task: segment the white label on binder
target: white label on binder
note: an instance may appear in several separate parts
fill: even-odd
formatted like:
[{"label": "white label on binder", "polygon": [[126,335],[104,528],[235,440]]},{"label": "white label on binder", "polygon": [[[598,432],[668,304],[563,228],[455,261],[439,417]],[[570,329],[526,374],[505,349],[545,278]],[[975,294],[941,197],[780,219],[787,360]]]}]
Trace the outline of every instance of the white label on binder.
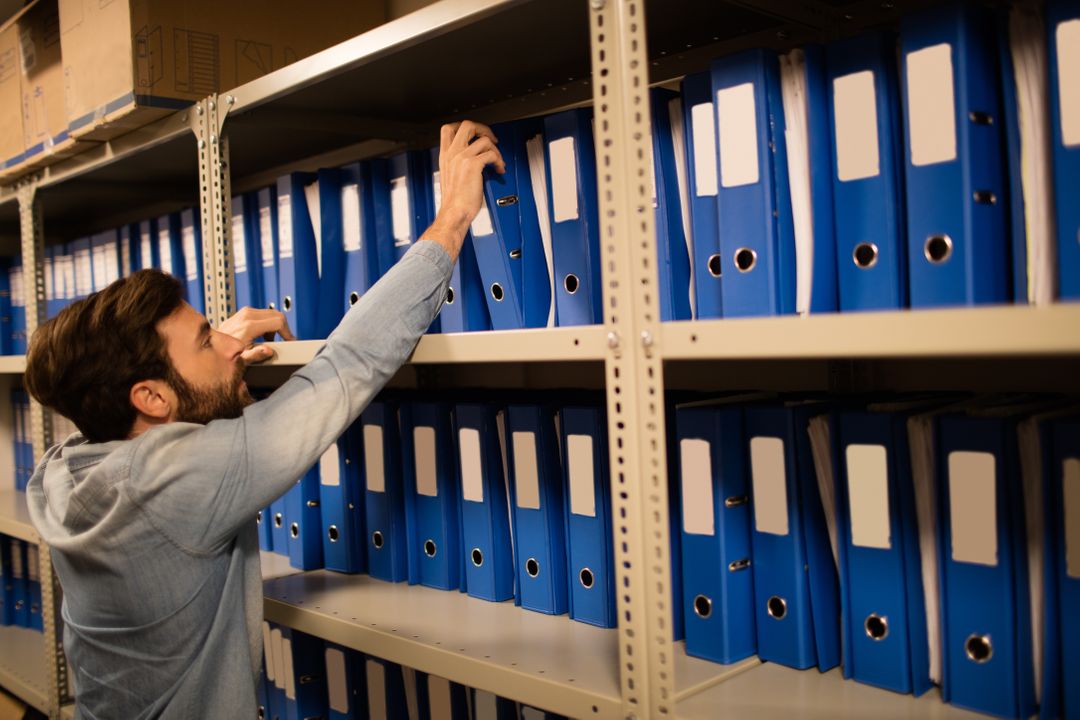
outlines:
[{"label": "white label on binder", "polygon": [[441,208],[441,173],[439,170],[435,170],[432,174],[432,187],[435,212],[438,213]]},{"label": "white label on binder", "polygon": [[148,227],[140,227],[140,260],[142,268],[148,268],[152,267],[152,245],[153,239]]},{"label": "white label on binder", "polygon": [[363,429],[363,438],[365,461],[366,489],[372,492],[385,492],[385,483],[383,449],[383,431],[380,425],[364,424]]},{"label": "white label on binder", "polygon": [[325,661],[327,677],[328,695],[330,709],[338,713],[347,714],[349,710],[349,696],[344,653],[339,649],[330,647],[325,649]]},{"label": "white label on binder", "polygon": [[259,219],[260,241],[262,256],[261,258],[263,267],[272,267],[275,263],[275,255],[273,247],[273,237],[271,208],[267,205],[260,204],[259,211]]},{"label": "white label on binder", "polygon": [[596,517],[596,505],[594,475],[593,439],[590,435],[573,434],[567,436],[567,457],[570,492],[570,509],[573,514],[592,517]]},{"label": "white label on binder", "polygon": [[294,668],[291,642],[290,638],[282,637],[281,645],[282,661],[282,674],[284,677],[284,687],[286,697],[291,700],[295,700],[296,694]]},{"label": "white label on binder", "polygon": [[648,171],[648,175],[650,182],[651,201],[653,209],[658,207],[658,200],[656,182],[656,166],[657,168],[655,153],[653,144],[649,142],[649,157],[650,163]]},{"label": "white label on binder", "polygon": [[888,482],[888,468],[886,448],[882,445],[850,444],[845,450],[851,541],[854,546],[884,549],[891,548]]},{"label": "white label on binder", "polygon": [[362,212],[359,193],[359,186],[354,183],[343,185],[341,192],[343,235],[343,247],[345,252],[360,251],[362,243]]},{"label": "white label on binder", "polygon": [[570,220],[575,220],[579,217],[578,198],[578,183],[576,159],[575,141],[573,137],[564,137],[549,143],[549,150],[551,167],[553,222],[557,223]]},{"label": "white label on binder", "polygon": [[40,577],[39,573],[40,571],[38,549],[37,545],[32,544],[28,544],[27,551],[27,576],[30,581],[35,582],[39,581]]},{"label": "white label on binder", "polygon": [[271,652],[273,664],[275,671],[274,683],[276,688],[283,689],[285,681],[284,677],[283,654],[283,636],[280,628],[274,628],[271,632]]},{"label": "white label on binder", "polygon": [[106,265],[106,258],[104,246],[97,244],[100,240],[94,240],[92,248],[92,268],[94,289],[98,291],[103,290],[108,283],[108,279]]},{"label": "white label on binder", "polygon": [[416,490],[419,495],[430,497],[438,497],[436,457],[436,442],[435,429],[430,426],[416,426],[413,431],[415,468],[416,474]]},{"label": "white label on binder", "polygon": [[833,82],[835,140],[837,164],[837,176],[840,181],[849,181],[879,176],[880,171],[879,156],[879,137],[874,72],[867,70],[835,78]]},{"label": "white label on binder", "polygon": [[911,163],[916,167],[954,160],[957,156],[954,81],[951,44],[945,43],[928,47],[908,54],[906,58],[908,103],[908,117],[911,152]]},{"label": "white label on binder", "polygon": [[280,259],[285,259],[293,257],[293,217],[291,207],[291,194],[283,193],[277,197],[278,221],[278,254]]},{"label": "white label on binder", "polygon": [[159,254],[161,265],[161,269],[167,273],[173,273],[172,249],[169,229],[167,227],[163,229],[159,229],[158,238]]},{"label": "white label on binder", "polygon": [[779,535],[788,535],[789,529],[784,442],[781,438],[771,437],[755,437],[750,440],[750,451],[755,527],[757,531]]},{"label": "white label on binder", "polygon": [[[242,212],[235,212],[232,217],[232,248],[234,272],[247,272],[246,244],[244,218]],[[242,201],[238,198],[233,199],[233,208],[239,207]]]},{"label": "white label on binder", "polygon": [[264,659],[266,670],[266,677],[268,682],[276,684],[275,680],[276,676],[274,662],[273,644],[269,622],[262,621],[262,632],[264,648]]},{"label": "white label on binder", "polygon": [[1063,463],[1062,477],[1063,481],[1063,504],[1065,559],[1066,573],[1069,578],[1080,578],[1080,458],[1066,458]]},{"label": "white label on binder", "polygon": [[[133,269],[132,264],[132,239],[128,230],[126,228],[121,230],[120,249],[121,247],[121,272],[122,276],[126,277],[130,275]],[[47,264],[46,271],[46,286],[48,289],[51,285],[54,260],[51,257],[46,259]],[[55,296],[50,296],[50,299],[55,299]]]},{"label": "white label on binder", "polygon": [[474,237],[484,237],[494,234],[491,215],[485,199],[482,195],[481,200],[481,207],[477,215],[471,225],[471,230]]},{"label": "white label on binder", "polygon": [[717,94],[717,104],[720,176],[722,186],[726,188],[753,184],[759,181],[758,152],[758,135],[753,82],[719,90]]},{"label": "white label on binder", "polygon": [[1060,111],[1060,122],[1062,130],[1062,144],[1068,147],[1080,145],[1080,19],[1071,19],[1058,24],[1056,31],[1056,38]]},{"label": "white label on binder", "polygon": [[409,190],[406,176],[400,176],[392,179],[390,192],[392,233],[395,246],[409,245],[411,241],[409,198]]},{"label": "white label on binder", "polygon": [[481,448],[479,431],[473,428],[460,428],[459,433],[460,459],[462,476],[462,496],[464,500],[475,502],[484,502],[484,494]]},{"label": "white label on binder", "polygon": [[477,720],[498,720],[498,700],[497,696],[489,692],[479,690],[475,690],[474,697],[474,712],[473,717]]},{"label": "white label on binder", "polygon": [[448,680],[434,675],[428,675],[428,684],[429,717],[433,719],[440,718],[453,718],[450,684]]},{"label": "white label on binder", "polygon": [[340,471],[338,446],[336,442],[329,446],[320,459],[320,481],[323,486],[340,486]]},{"label": "white label on binder", "polygon": [[691,107],[691,118],[693,139],[695,195],[700,196],[716,196],[718,191],[716,132],[713,117],[713,103],[702,103]]},{"label": "white label on binder", "polygon": [[521,720],[544,720],[545,716],[544,712],[535,708],[525,706],[521,706]]},{"label": "white label on binder", "polygon": [[997,565],[996,469],[994,455],[985,452],[955,451],[948,454],[950,525],[952,545],[951,556],[954,561],[993,566]]},{"label": "white label on binder", "polygon": [[198,278],[198,259],[196,255],[195,233],[193,225],[186,223],[181,227],[182,241],[185,263],[185,271],[187,280],[192,281]]},{"label": "white label on binder", "polygon": [[512,432],[512,439],[517,507],[528,509],[540,509],[540,504],[536,440],[534,432]]},{"label": "white label on binder", "polygon": [[682,439],[680,443],[680,464],[682,479],[682,503],[684,531],[688,534],[715,535],[715,525],[710,443],[703,439]]},{"label": "white label on binder", "polygon": [[385,669],[381,663],[371,660],[366,660],[366,674],[368,693],[368,715],[371,720],[387,720]]}]

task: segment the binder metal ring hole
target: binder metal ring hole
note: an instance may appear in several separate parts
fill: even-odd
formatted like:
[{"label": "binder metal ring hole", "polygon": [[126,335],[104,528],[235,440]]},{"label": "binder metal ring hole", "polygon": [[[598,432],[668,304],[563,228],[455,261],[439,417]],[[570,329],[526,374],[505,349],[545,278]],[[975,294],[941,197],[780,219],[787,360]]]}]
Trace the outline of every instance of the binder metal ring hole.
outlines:
[{"label": "binder metal ring hole", "polygon": [[491,295],[496,302],[501,302],[504,298],[504,291],[502,287],[499,283],[492,283],[490,290]]},{"label": "binder metal ring hole", "polygon": [[453,287],[448,287],[446,296],[445,303],[449,305],[453,304],[455,300],[455,293]]},{"label": "binder metal ring hole", "polygon": [[429,539],[425,541],[423,548],[424,548],[424,552],[427,557],[435,557],[437,552],[437,548],[436,544],[433,540]]},{"label": "binder metal ring hole", "polygon": [[579,578],[581,585],[587,589],[591,589],[594,584],[594,576],[592,572],[589,568],[583,568],[579,574]]},{"label": "binder metal ring hole", "polygon": [[751,560],[748,558],[744,558],[739,560],[733,561],[729,564],[728,568],[729,572],[735,572],[749,568],[751,564]]},{"label": "binder metal ring hole", "polygon": [[861,269],[869,269],[877,264],[879,253],[878,247],[872,243],[860,243],[855,248],[852,254],[854,264]]},{"label": "binder metal ring hole", "polygon": [[704,619],[711,617],[712,607],[711,599],[703,595],[697,595],[694,599],[694,610],[695,614]]},{"label": "binder metal ring hole", "polygon": [[522,255],[522,250],[519,248],[512,250],[508,253],[510,259],[515,260],[521,259]]},{"label": "binder metal ring hole", "polygon": [[274,514],[274,526],[280,529],[283,525],[283,516],[281,512]]},{"label": "binder metal ring hole", "polygon": [[475,567],[482,567],[484,559],[482,551],[478,548],[474,548],[471,552],[471,560]]},{"label": "binder metal ring hole", "polygon": [[777,596],[772,596],[767,601],[767,611],[769,615],[775,619],[780,620],[784,619],[787,613],[786,602],[784,599]]},{"label": "binder metal ring hole", "polygon": [[734,256],[734,263],[738,271],[743,273],[750,272],[756,266],[757,254],[754,250],[743,247],[736,250]]},{"label": "binder metal ring hole", "polygon": [[503,197],[496,199],[496,205],[499,207],[504,207],[513,205],[518,202],[518,197],[515,195],[510,195]]},{"label": "binder metal ring hole", "polygon": [[722,260],[720,254],[712,254],[707,261],[708,272],[714,277],[720,277],[722,272]]},{"label": "binder metal ring hole", "polygon": [[972,111],[968,113],[970,121],[978,125],[984,125],[988,126],[994,124],[994,119],[992,114],[978,111]]},{"label": "binder metal ring hole", "polygon": [[995,193],[985,190],[980,190],[973,193],[973,198],[975,202],[979,204],[992,205],[996,204],[997,199]]},{"label": "binder metal ring hole", "polygon": [[263,520],[263,511],[258,511],[256,520],[257,524],[261,524]]},{"label": "binder metal ring hole", "polygon": [[874,614],[870,614],[866,619],[864,623],[864,628],[867,636],[875,641],[880,641],[885,639],[888,635],[889,631],[887,618]]},{"label": "binder metal ring hole", "polygon": [[528,575],[533,578],[537,577],[539,573],[540,569],[539,564],[535,558],[529,558],[526,562],[525,568]]},{"label": "binder metal ring hole", "polygon": [[933,264],[941,264],[947,261],[951,256],[953,249],[953,244],[951,238],[947,235],[935,235],[927,238],[924,248],[924,255],[927,260]]},{"label": "binder metal ring hole", "polygon": [[339,538],[339,532],[338,528],[334,525],[330,525],[328,529],[328,539],[333,543],[337,542]]},{"label": "binder metal ring hole", "polygon": [[972,634],[965,640],[965,651],[968,658],[979,665],[987,662],[993,657],[993,649],[990,637],[989,635],[984,635]]},{"label": "binder metal ring hole", "polygon": [[372,543],[376,549],[381,549],[384,544],[384,539],[383,534],[379,531],[374,531],[372,534]]},{"label": "binder metal ring hole", "polygon": [[294,522],[290,526],[290,534],[292,538],[296,539],[299,535],[299,527],[298,523]]},{"label": "binder metal ring hole", "polygon": [[282,301],[282,307],[284,312],[288,312],[292,309],[293,303],[291,296],[285,296]]},{"label": "binder metal ring hole", "polygon": [[355,291],[350,293],[349,298],[349,302],[350,306],[355,305],[358,301],[360,299],[360,295]]},{"label": "binder metal ring hole", "polygon": [[576,293],[579,288],[580,284],[579,278],[573,274],[568,274],[564,279],[564,287],[567,293],[572,294]]}]

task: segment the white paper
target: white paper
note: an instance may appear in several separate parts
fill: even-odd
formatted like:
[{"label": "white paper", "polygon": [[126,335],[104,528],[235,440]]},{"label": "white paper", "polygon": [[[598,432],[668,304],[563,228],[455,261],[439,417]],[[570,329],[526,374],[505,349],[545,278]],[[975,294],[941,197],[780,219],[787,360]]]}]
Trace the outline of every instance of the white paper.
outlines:
[{"label": "white paper", "polygon": [[185,222],[182,226],[181,230],[182,244],[184,254],[186,279],[189,281],[195,281],[199,276],[200,264],[196,253],[195,230],[192,224]]},{"label": "white paper", "polygon": [[1057,51],[1060,117],[1060,125],[1062,129],[1062,144],[1067,147],[1073,147],[1080,144],[1080,19],[1071,19],[1060,23],[1055,30]]},{"label": "white paper", "polygon": [[535,433],[514,431],[512,435],[516,497],[516,507],[527,509],[540,509],[540,501],[536,439]]},{"label": "white paper", "polygon": [[695,288],[692,279],[694,275],[694,259],[690,205],[689,170],[687,164],[687,155],[683,109],[681,98],[675,98],[668,102],[668,111],[671,130],[677,183],[680,205],[680,217],[689,264],[689,281],[687,289],[692,319],[696,317],[696,309]]},{"label": "white paper", "polygon": [[282,674],[284,677],[284,687],[286,697],[291,700],[295,700],[296,694],[294,665],[292,652],[291,639],[283,636],[281,641],[282,655]]},{"label": "white paper", "polygon": [[691,108],[691,118],[693,138],[695,195],[700,196],[716,196],[718,192],[718,158],[716,142],[716,128],[714,122],[714,106],[712,102],[697,104]]},{"label": "white paper", "polygon": [[818,489],[826,522],[834,564],[839,568],[838,551],[838,535],[835,498],[835,483],[831,434],[828,415],[819,415],[811,418],[808,424],[808,430]]},{"label": "white paper", "polygon": [[755,527],[759,532],[781,535],[788,535],[789,528],[784,441],[776,437],[753,437],[750,441],[750,451]]},{"label": "white paper", "polygon": [[834,78],[833,85],[834,144],[836,148],[837,178],[843,182],[875,177],[880,174],[879,144],[879,134],[874,73],[870,69]]},{"label": "white paper", "polygon": [[293,239],[293,215],[291,205],[291,194],[286,192],[278,194],[277,203],[278,231],[278,255],[280,259],[287,259],[293,257],[294,244]]},{"label": "white paper", "polygon": [[273,643],[269,622],[262,621],[262,631],[264,650],[264,657],[266,672],[266,678],[268,682],[276,685],[276,676],[274,660]]},{"label": "white paper", "polygon": [[906,58],[908,102],[908,120],[912,165],[922,166],[955,160],[957,156],[954,81],[951,44],[943,43],[909,53]]},{"label": "white paper", "polygon": [[883,445],[849,444],[845,449],[850,530],[851,541],[854,546],[881,549],[891,549],[891,526],[890,519],[887,451]]},{"label": "white paper", "polygon": [[538,222],[547,269],[550,291],[549,311],[546,326],[553,327],[555,323],[555,291],[551,231],[549,212],[543,135],[537,135],[526,142],[527,154],[529,162],[530,181],[537,210]]},{"label": "white paper", "polygon": [[387,715],[385,668],[381,663],[368,659],[366,663],[366,675],[368,694],[368,712],[369,720],[388,720]]},{"label": "white paper", "polygon": [[711,536],[715,534],[714,500],[713,495],[713,474],[711,464],[710,442],[703,439],[686,438],[680,441],[680,463],[682,487],[682,506],[684,533]]},{"label": "white paper", "polygon": [[471,224],[471,230],[474,237],[484,237],[494,234],[492,219],[484,196],[481,196],[481,208]]},{"label": "white paper", "polygon": [[1063,493],[1064,534],[1066,575],[1070,578],[1080,578],[1080,458],[1066,458],[1063,462],[1062,475]]},{"label": "white paper", "polygon": [[726,188],[735,187],[757,183],[759,179],[757,122],[753,83],[745,83],[740,85],[718,90],[717,97],[718,135],[721,185]]},{"label": "white paper", "polygon": [[790,193],[795,239],[796,261],[796,312],[804,315],[810,312],[813,278],[814,240],[812,194],[810,175],[808,114],[807,101],[807,84],[804,53],[800,48],[780,57],[781,82],[785,124],[785,135]]},{"label": "white paper", "polygon": [[948,481],[950,508],[951,554],[953,561],[992,566],[997,566],[996,464],[994,456],[987,452],[953,451],[948,454]]},{"label": "white paper", "polygon": [[937,546],[935,456],[933,420],[928,414],[909,418],[907,426],[918,531],[924,606],[927,622],[927,639],[929,662],[929,675],[932,682],[939,685],[942,680],[942,659],[943,653],[940,626],[940,595]]},{"label": "white paper", "polygon": [[330,445],[320,458],[320,481],[323,486],[340,486],[340,462],[338,446],[336,442]]},{"label": "white paper", "polygon": [[570,494],[570,509],[572,514],[591,517],[596,517],[593,438],[589,435],[571,434],[567,436],[567,457]]},{"label": "white paper", "polygon": [[365,461],[366,489],[372,492],[385,492],[385,482],[383,448],[383,431],[381,426],[373,424],[364,424],[363,429],[363,437]]},{"label": "white paper", "polygon": [[437,720],[441,719],[450,720],[452,717],[451,688],[448,680],[434,675],[428,675],[428,687],[429,715],[432,720]]},{"label": "white paper", "polygon": [[329,647],[325,651],[325,663],[327,676],[328,696],[330,709],[336,712],[345,714],[349,712],[349,693],[344,654],[340,649]]},{"label": "white paper", "polygon": [[481,448],[479,431],[474,428],[459,428],[459,443],[462,478],[462,496],[465,501],[484,503],[484,490]]},{"label": "white paper", "polygon": [[275,256],[273,244],[272,214],[272,208],[268,205],[263,205],[260,201],[259,214],[260,244],[262,257],[261,259],[263,267],[273,267],[275,263]]},{"label": "white paper", "polygon": [[343,232],[343,247],[345,252],[351,252],[360,250],[362,245],[362,209],[359,186],[354,183],[343,185],[341,193]]},{"label": "white paper", "polygon": [[436,438],[435,429],[430,426],[415,426],[413,432],[415,469],[416,475],[416,490],[419,495],[429,497],[438,497],[437,471]]},{"label": "white paper", "polygon": [[390,192],[392,233],[395,246],[409,245],[412,241],[412,234],[410,218],[410,205],[408,184],[406,176],[401,176],[392,179]]},{"label": "white paper", "polygon": [[575,141],[573,137],[563,137],[548,144],[551,164],[553,219],[555,223],[578,219],[579,215],[578,200],[578,183],[576,159]]},{"label": "white paper", "polygon": [[432,185],[435,214],[437,214],[441,208],[441,201],[442,197],[441,188],[441,173],[439,170],[435,170],[432,174]]}]

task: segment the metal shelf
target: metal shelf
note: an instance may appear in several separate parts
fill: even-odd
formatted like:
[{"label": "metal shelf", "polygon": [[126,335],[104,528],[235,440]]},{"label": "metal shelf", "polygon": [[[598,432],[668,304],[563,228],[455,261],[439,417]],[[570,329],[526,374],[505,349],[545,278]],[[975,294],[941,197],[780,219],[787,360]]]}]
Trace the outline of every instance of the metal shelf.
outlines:
[{"label": "metal shelf", "polygon": [[798,360],[841,358],[1011,357],[1080,355],[1080,304],[1043,307],[1011,306],[939,310],[833,314],[749,319],[745,318],[665,323],[662,329],[661,351],[665,360]]},{"label": "metal shelf", "polygon": [[25,355],[0,355],[0,374],[16,374],[20,375],[25,372],[26,360]]},{"label": "metal shelf", "polygon": [[10,626],[0,627],[0,686],[41,712],[48,714],[48,695],[45,668],[45,641],[43,635],[38,631]]},{"label": "metal shelf", "polygon": [[262,577],[264,581],[285,577],[303,572],[291,566],[288,557],[280,554],[264,551],[260,551],[260,560]]},{"label": "metal shelf", "polygon": [[0,534],[6,535],[30,542],[35,544],[39,543],[39,535],[31,523],[27,508],[25,492],[17,491],[11,487],[0,489]]}]

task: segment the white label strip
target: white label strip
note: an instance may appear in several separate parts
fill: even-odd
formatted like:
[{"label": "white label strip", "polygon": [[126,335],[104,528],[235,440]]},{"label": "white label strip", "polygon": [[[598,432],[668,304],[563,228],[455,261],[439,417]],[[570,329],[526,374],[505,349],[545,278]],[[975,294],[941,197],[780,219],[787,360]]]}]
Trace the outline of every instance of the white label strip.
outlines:
[{"label": "white label strip", "polygon": [[341,649],[329,647],[325,651],[325,663],[327,676],[328,696],[330,709],[338,713],[349,714],[349,691],[346,673],[345,656]]},{"label": "white label strip", "polygon": [[992,566],[997,566],[996,468],[994,455],[985,452],[955,451],[948,455],[948,481],[950,512],[950,524],[952,545],[951,554],[953,561]]},{"label": "white label strip", "polygon": [[703,439],[688,439],[680,440],[680,468],[682,484],[682,506],[684,531],[688,534],[695,534],[711,536],[715,534],[715,525],[710,443]]},{"label": "white label strip", "polygon": [[476,720],[499,720],[498,715],[498,700],[497,696],[489,692],[478,690],[474,690],[474,711],[472,717]]},{"label": "white label strip", "polygon": [[875,177],[880,174],[879,153],[879,135],[874,72],[867,70],[835,78],[833,82],[835,144],[837,164],[837,176],[840,181],[849,181]]},{"label": "white label strip", "polygon": [[159,254],[162,270],[167,273],[174,274],[174,270],[172,258],[172,249],[169,228],[159,229],[158,239],[159,243]]},{"label": "white label strip", "polygon": [[718,192],[718,175],[717,168],[718,162],[715,125],[713,121],[713,111],[714,107],[712,103],[701,103],[691,108],[695,194],[699,196],[715,196]]},{"label": "white label strip", "polygon": [[407,179],[404,175],[392,179],[390,192],[392,233],[395,246],[408,245],[412,240],[411,233],[409,192]]},{"label": "white label strip", "polygon": [[491,215],[488,208],[485,197],[481,195],[481,206],[477,215],[471,225],[471,230],[474,237],[485,237],[493,234],[494,232]]},{"label": "white label strip", "polygon": [[1080,144],[1080,19],[1071,19],[1058,24],[1056,31],[1056,39],[1058,70],[1058,87],[1060,111],[1060,123],[1062,130],[1062,144],[1069,148]]},{"label": "white label strip", "polygon": [[481,448],[479,430],[472,428],[460,428],[459,433],[460,458],[462,478],[462,496],[464,500],[474,502],[484,502],[484,490]]},{"label": "white label strip", "polygon": [[283,656],[282,652],[283,648],[283,636],[280,628],[274,628],[271,632],[271,641],[273,665],[275,669],[275,687],[281,690],[285,687]]},{"label": "white label strip", "polygon": [[320,481],[323,486],[340,486],[340,465],[339,450],[336,442],[330,445],[320,458]]},{"label": "white label strip", "polygon": [[442,719],[449,720],[453,719],[450,682],[446,679],[432,675],[428,675],[428,687],[429,717],[433,720],[438,720]]},{"label": "white label strip", "polygon": [[142,269],[144,269],[152,267],[152,248],[153,238],[150,232],[148,223],[145,225],[140,225],[140,260]]},{"label": "white label strip", "polygon": [[594,469],[594,457],[593,438],[588,435],[572,434],[567,436],[567,456],[570,497],[570,509],[573,514],[592,517],[596,517],[596,507]]},{"label": "white label strip", "polygon": [[362,208],[360,200],[359,187],[356,183],[344,185],[341,191],[343,234],[343,247],[346,253],[360,250],[362,245]]},{"label": "white label strip", "polygon": [[438,497],[436,446],[436,440],[435,429],[430,426],[416,426],[413,431],[416,480],[416,490],[419,495],[430,497]]},{"label": "white label strip", "polygon": [[1066,573],[1069,578],[1080,578],[1080,458],[1066,458],[1063,463],[1062,475],[1063,489],[1064,545]]},{"label": "white label strip", "polygon": [[553,218],[553,222],[557,223],[577,219],[579,215],[578,200],[578,179],[577,175],[575,141],[573,137],[564,137],[549,143],[549,150],[551,166]]},{"label": "white label strip", "polygon": [[755,437],[750,440],[750,450],[755,528],[759,532],[781,535],[787,535],[789,530],[788,507],[784,442],[781,438],[771,437]]},{"label": "white label strip", "polygon": [[881,445],[851,444],[846,447],[847,483],[851,541],[854,546],[883,549],[889,549],[891,545],[888,481],[888,461],[886,448]]},{"label": "white label strip", "polygon": [[275,680],[276,676],[274,661],[273,643],[270,626],[268,622],[262,621],[262,632],[264,648],[264,660],[266,671],[266,676],[268,683],[276,684]]},{"label": "white label strip", "polygon": [[280,259],[287,259],[293,257],[293,226],[294,220],[292,211],[291,194],[282,192],[278,197],[278,254]]},{"label": "white label strip", "polygon": [[385,476],[383,452],[383,429],[380,425],[366,424],[363,427],[363,437],[365,460],[366,487],[369,492],[385,492]]},{"label": "white label strip", "polygon": [[182,225],[181,233],[183,250],[185,262],[185,270],[187,281],[193,281],[197,279],[199,275],[199,260],[196,255],[195,232],[193,225],[186,222]]},{"label": "white label strip", "polygon": [[441,192],[441,173],[439,170],[435,170],[432,174],[432,185],[435,214],[437,214],[441,208],[441,201],[442,197]]},{"label": "white label strip", "polygon": [[244,219],[242,209],[237,209],[242,207],[242,198],[234,198],[233,203],[234,213],[232,217],[232,247],[234,271],[241,273],[247,271],[246,243]]},{"label": "white label strip", "polygon": [[540,502],[536,438],[534,432],[512,432],[512,439],[517,507],[527,509],[540,509]]},{"label": "white label strip", "polygon": [[261,260],[264,267],[273,267],[276,261],[273,245],[273,237],[271,209],[268,205],[264,205],[260,203],[259,212],[259,219],[260,241],[262,256]]},{"label": "white label strip", "polygon": [[909,126],[911,162],[915,167],[955,160],[957,156],[954,81],[951,45],[946,43],[928,47],[908,54],[906,58]]},{"label": "white label strip", "polygon": [[387,720],[387,706],[385,672],[385,667],[380,663],[373,660],[366,660],[366,674],[368,694],[368,715],[370,720]]},{"label": "white label strip", "polygon": [[282,674],[284,677],[284,687],[286,697],[291,700],[295,700],[296,696],[295,678],[291,639],[283,636],[281,644],[282,652]]},{"label": "white label strip", "polygon": [[759,181],[758,152],[758,134],[753,82],[719,90],[717,94],[718,136],[721,185],[726,188],[753,184]]}]

